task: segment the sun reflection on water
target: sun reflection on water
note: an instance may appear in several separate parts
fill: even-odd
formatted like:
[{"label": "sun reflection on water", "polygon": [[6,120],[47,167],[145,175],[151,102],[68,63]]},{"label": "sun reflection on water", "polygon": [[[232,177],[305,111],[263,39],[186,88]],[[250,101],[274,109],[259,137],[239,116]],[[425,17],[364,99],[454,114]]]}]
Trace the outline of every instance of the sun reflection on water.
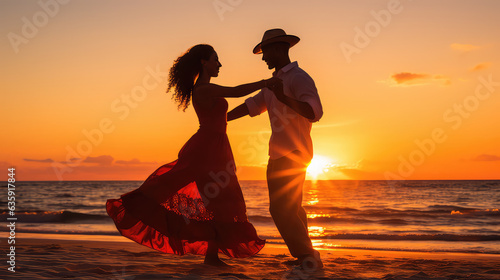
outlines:
[{"label": "sun reflection on water", "polygon": [[320,217],[325,217],[329,218],[332,216],[329,214],[323,214],[309,213],[311,214],[307,214],[307,218],[310,219],[312,219]]},{"label": "sun reflection on water", "polygon": [[308,229],[310,238],[311,237],[319,237],[323,235],[325,230],[325,227],[319,226],[309,226]]}]

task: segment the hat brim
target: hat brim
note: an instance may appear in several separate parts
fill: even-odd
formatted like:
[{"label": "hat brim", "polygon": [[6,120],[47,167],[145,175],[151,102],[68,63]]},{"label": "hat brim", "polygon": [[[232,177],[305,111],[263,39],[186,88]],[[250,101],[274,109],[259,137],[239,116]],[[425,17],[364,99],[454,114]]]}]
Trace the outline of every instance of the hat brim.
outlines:
[{"label": "hat brim", "polygon": [[258,44],[254,47],[253,52],[254,54],[258,54],[262,53],[262,46],[263,46],[278,42],[286,42],[290,44],[290,48],[292,47],[300,41],[300,38],[296,36],[292,35],[282,35],[264,41]]}]

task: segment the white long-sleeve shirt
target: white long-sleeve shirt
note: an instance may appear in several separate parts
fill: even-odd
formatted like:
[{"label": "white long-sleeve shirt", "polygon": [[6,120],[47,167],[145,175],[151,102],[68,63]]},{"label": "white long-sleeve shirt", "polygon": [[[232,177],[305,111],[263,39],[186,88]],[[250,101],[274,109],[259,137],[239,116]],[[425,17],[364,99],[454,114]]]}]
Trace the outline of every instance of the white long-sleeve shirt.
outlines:
[{"label": "white long-sleeve shirt", "polygon": [[283,90],[285,95],[300,101],[308,103],[314,111],[314,119],[310,120],[302,116],[278,100],[273,92],[266,87],[254,96],[245,100],[250,116],[253,117],[267,111],[269,116],[272,132],[269,144],[269,155],[271,159],[276,159],[286,155],[295,150],[299,150],[304,156],[304,160],[311,161],[313,154],[313,149],[312,140],[310,134],[312,122],[317,122],[322,117],[323,113],[321,102],[313,79],[303,70],[298,67],[298,62],[292,62],[281,69],[273,75],[283,80]]}]

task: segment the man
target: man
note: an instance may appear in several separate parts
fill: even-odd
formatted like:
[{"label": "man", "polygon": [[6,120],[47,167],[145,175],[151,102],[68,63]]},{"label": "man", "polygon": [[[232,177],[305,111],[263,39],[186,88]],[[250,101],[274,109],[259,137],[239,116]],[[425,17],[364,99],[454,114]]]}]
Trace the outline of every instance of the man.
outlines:
[{"label": "man", "polygon": [[322,116],[322,106],[313,80],[306,72],[299,68],[297,62],[290,62],[288,50],[301,40],[297,36],[289,35],[282,29],[272,29],[266,31],[261,42],[253,50],[254,54],[263,54],[262,58],[267,64],[269,69],[275,69],[273,76],[280,78],[282,83],[269,89],[265,88],[228,113],[228,121],[248,115],[252,117],[267,111],[270,119],[272,131],[269,146],[269,160],[267,168],[267,178],[270,200],[270,213],[292,256],[298,259],[288,263],[299,264],[304,268],[322,268],[322,263],[318,251],[314,250],[310,239],[308,235],[307,216],[302,204],[302,189],[306,174],[306,169],[313,156],[313,149],[310,134],[312,123],[318,121]]}]

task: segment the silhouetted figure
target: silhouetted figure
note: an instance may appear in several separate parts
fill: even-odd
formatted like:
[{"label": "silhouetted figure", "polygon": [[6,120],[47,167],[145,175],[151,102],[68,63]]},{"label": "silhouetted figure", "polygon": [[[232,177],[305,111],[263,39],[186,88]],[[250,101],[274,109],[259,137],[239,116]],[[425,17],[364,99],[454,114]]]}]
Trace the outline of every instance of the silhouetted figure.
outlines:
[{"label": "silhouetted figure", "polygon": [[269,190],[271,215],[292,256],[298,259],[291,264],[300,264],[303,268],[314,269],[323,267],[318,251],[314,250],[310,239],[308,235],[307,216],[302,204],[302,189],[306,174],[306,169],[313,156],[313,148],[310,134],[312,123],[318,121],[322,116],[322,106],[313,80],[305,71],[298,67],[297,62],[291,62],[289,56],[289,49],[301,40],[297,36],[287,35],[283,29],[272,29],[265,32],[262,40],[253,50],[254,54],[262,54],[262,60],[266,62],[269,69],[275,69],[273,76],[281,79],[283,83],[278,83],[269,88],[265,88],[228,113],[228,121],[233,120],[246,115],[255,116],[267,111],[269,116],[272,132],[269,144],[269,159],[267,169],[267,181]]},{"label": "silhouetted figure", "polygon": [[170,70],[168,91],[174,89],[173,97],[179,104],[179,108],[185,110],[191,101],[199,120],[200,128],[185,144],[180,151],[177,160],[161,166],[149,176],[139,188],[123,195],[118,199],[109,199],[106,206],[107,212],[113,219],[117,228],[122,235],[138,243],[163,252],[181,255],[188,253],[205,255],[205,264],[220,266],[227,265],[218,258],[218,251],[232,257],[246,257],[254,255],[263,248],[265,241],[259,238],[252,224],[248,221],[245,202],[236,176],[233,156],[226,132],[227,97],[241,97],[268,86],[272,86],[280,82],[277,77],[234,87],[225,87],[209,83],[212,77],[217,77],[221,64],[214,49],[208,45],[196,45],[177,59]]}]

